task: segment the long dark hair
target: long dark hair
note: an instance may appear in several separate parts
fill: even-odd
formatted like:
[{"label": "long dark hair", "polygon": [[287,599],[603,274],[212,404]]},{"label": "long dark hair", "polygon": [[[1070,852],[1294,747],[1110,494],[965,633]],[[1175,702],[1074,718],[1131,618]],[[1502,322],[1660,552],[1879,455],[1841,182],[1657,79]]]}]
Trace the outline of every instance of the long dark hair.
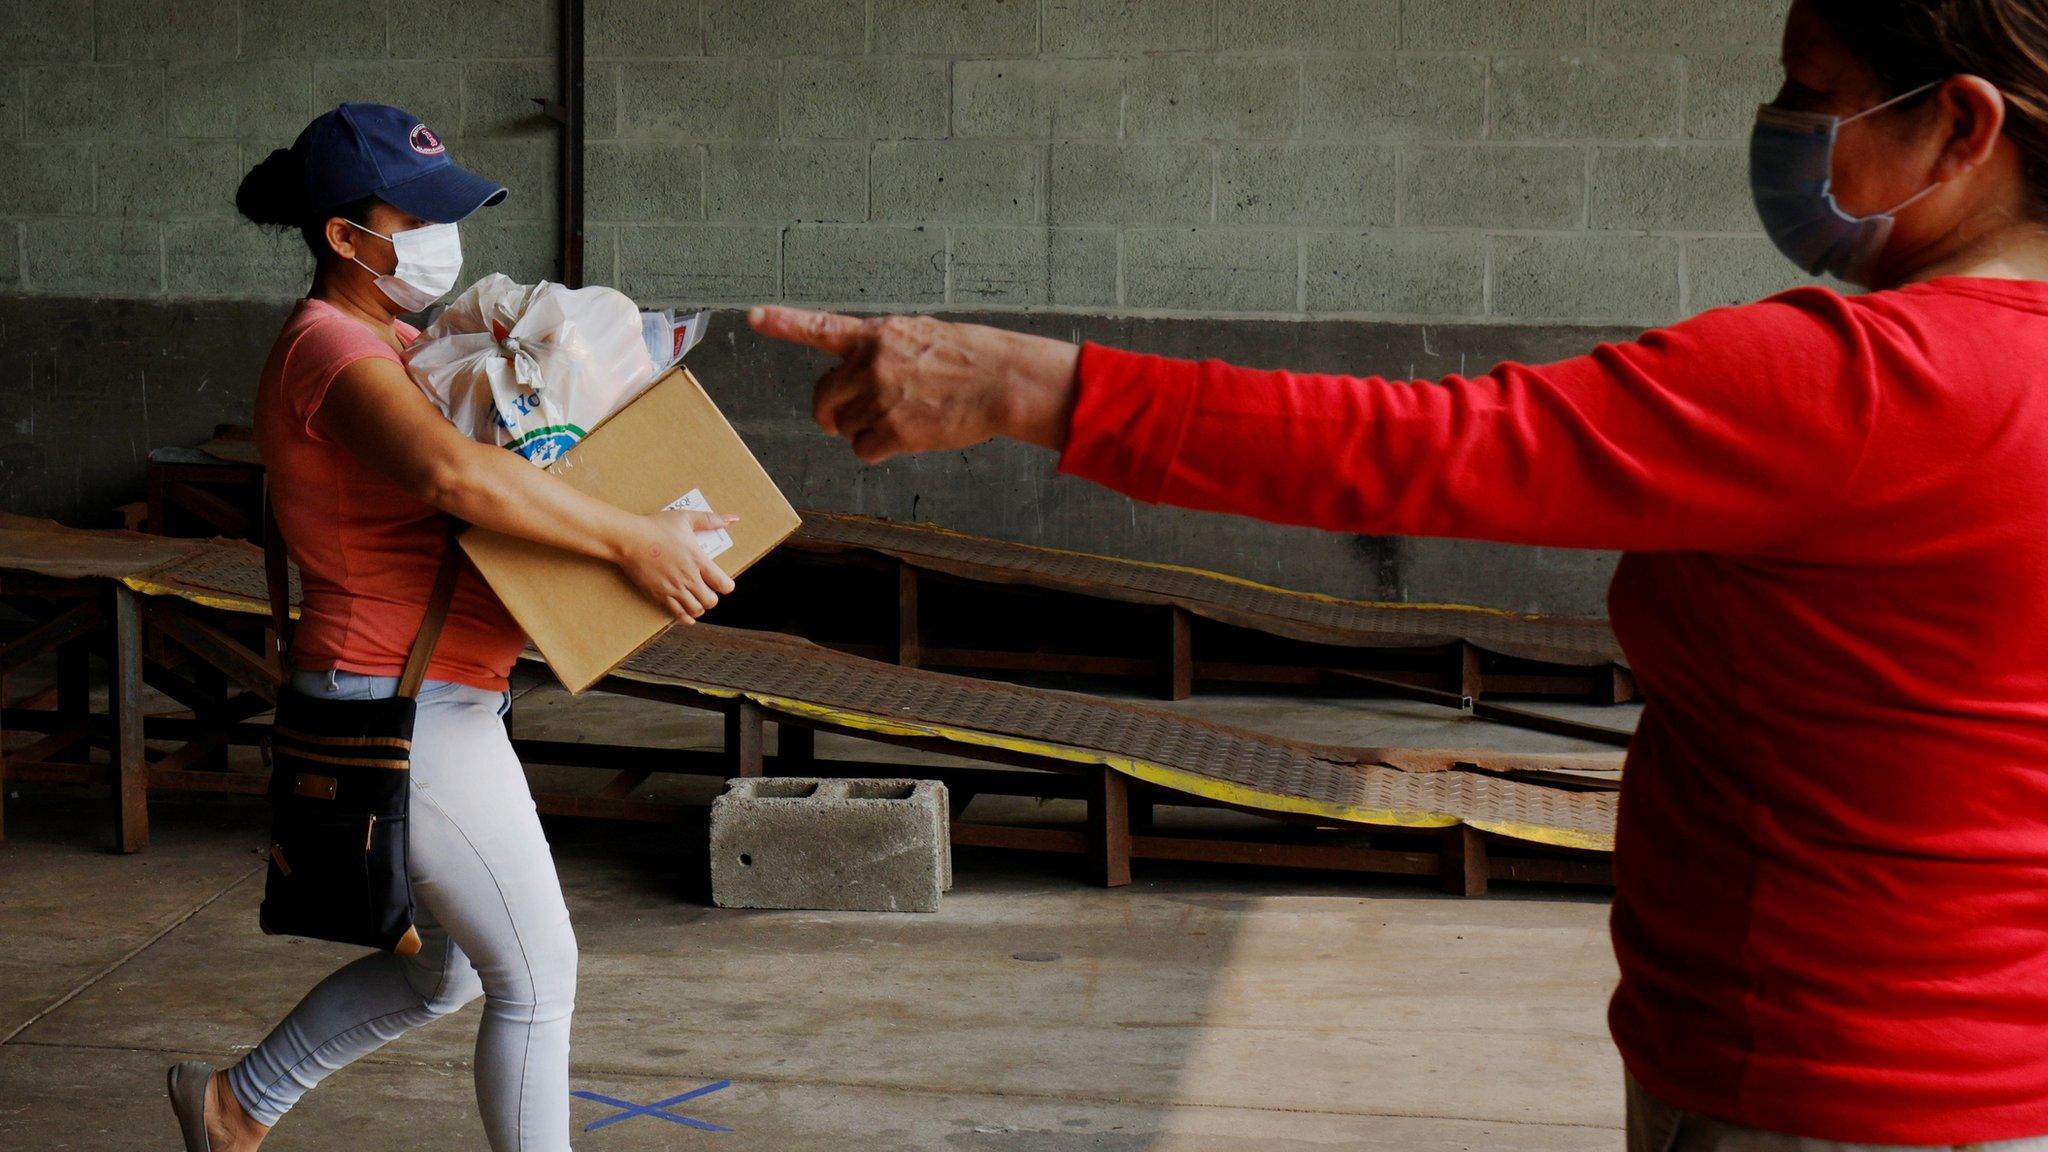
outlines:
[{"label": "long dark hair", "polygon": [[250,221],[263,226],[298,230],[315,259],[324,261],[334,256],[325,238],[325,221],[337,216],[366,226],[371,208],[378,202],[374,195],[316,213],[307,198],[300,163],[289,149],[276,149],[244,175],[234,198],[238,212]]},{"label": "long dark hair", "polygon": [[2019,148],[2035,214],[2048,219],[2048,0],[1813,0],[1818,12],[1850,52],[1874,71],[1887,99],[1955,75],[1972,75],[1993,83],[2003,94],[2008,109],[2003,133]]}]

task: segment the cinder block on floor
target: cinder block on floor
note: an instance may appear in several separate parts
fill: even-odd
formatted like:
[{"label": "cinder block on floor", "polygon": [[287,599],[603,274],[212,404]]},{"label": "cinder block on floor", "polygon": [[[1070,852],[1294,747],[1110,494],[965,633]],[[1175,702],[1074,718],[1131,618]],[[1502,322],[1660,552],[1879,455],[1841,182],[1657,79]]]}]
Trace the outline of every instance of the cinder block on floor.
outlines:
[{"label": "cinder block on floor", "polygon": [[945,785],[936,781],[790,778],[735,778],[712,805],[710,827],[711,872],[714,902],[721,907],[742,908],[937,912],[941,893],[952,883],[948,800]]}]

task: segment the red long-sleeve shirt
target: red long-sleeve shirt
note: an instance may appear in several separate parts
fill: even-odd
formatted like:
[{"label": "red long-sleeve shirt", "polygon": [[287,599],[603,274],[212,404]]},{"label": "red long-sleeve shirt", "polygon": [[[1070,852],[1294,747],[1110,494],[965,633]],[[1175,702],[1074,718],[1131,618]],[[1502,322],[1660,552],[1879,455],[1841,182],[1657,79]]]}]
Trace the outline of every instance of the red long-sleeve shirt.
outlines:
[{"label": "red long-sleeve shirt", "polygon": [[1663,1101],[1757,1128],[1846,1142],[1946,1144],[2048,1135],[2048,284],[1948,277],[1853,299],[1815,288],[1715,312],[1575,360],[1428,382],[1264,372],[1086,347],[1065,470],[1147,500],[1361,533],[1431,535],[1626,551],[1610,591],[1611,616],[1647,699],[1620,800],[1613,935],[1622,975],[1609,1022],[1630,1071]]}]

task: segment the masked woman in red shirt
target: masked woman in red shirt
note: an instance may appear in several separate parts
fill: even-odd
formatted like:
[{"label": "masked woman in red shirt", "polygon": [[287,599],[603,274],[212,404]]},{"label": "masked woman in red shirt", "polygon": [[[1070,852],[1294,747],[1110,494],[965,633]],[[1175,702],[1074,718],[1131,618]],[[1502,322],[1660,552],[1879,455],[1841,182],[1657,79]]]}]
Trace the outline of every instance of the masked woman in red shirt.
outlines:
[{"label": "masked woman in red shirt", "polygon": [[1625,551],[1610,592],[1611,617],[1647,699],[1621,794],[1612,931],[1622,974],[1609,1019],[1627,1069],[1631,1149],[1813,1149],[1874,1145],[2048,1147],[2048,282],[2048,3],[2043,0],[1796,0],[1785,35],[1785,87],[1756,118],[1751,179],[1764,229],[1800,267],[1874,289],[1853,298],[1816,286],[1704,315],[1570,361],[1432,381],[1305,375],[1181,361],[910,317],[865,320],[771,308],[756,311],[757,328],[843,357],[816,392],[816,417],[869,461],[1005,436],[1059,450],[1061,469],[1151,501],[1360,533],[1444,536]]}]

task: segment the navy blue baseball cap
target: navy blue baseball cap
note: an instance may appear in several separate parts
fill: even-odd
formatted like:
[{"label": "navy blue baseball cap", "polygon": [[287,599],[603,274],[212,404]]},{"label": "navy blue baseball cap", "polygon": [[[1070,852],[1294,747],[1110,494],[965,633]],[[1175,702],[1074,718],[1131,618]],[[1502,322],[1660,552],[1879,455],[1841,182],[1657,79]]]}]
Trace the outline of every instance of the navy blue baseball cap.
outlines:
[{"label": "navy blue baseball cap", "polygon": [[365,103],[344,103],[315,119],[297,138],[291,149],[299,161],[312,211],[319,213],[373,195],[425,221],[441,223],[458,221],[507,197],[506,187],[452,164],[438,135],[416,117],[394,106]]}]

